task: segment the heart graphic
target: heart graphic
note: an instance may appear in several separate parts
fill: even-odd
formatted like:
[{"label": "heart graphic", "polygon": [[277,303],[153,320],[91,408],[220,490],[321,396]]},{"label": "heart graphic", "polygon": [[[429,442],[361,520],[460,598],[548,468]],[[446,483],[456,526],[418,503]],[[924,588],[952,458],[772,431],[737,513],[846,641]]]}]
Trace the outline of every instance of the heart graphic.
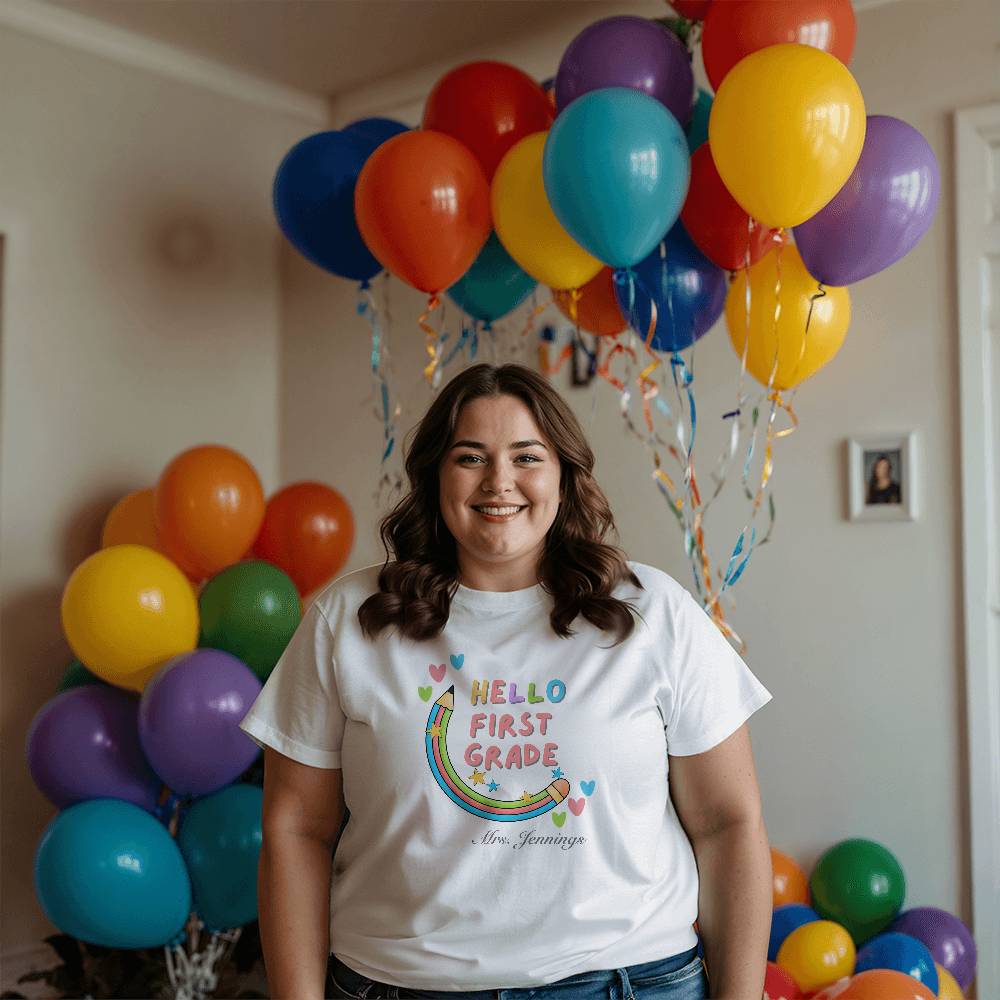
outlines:
[{"label": "heart graphic", "polygon": [[435,682],[441,682],[444,677],[446,669],[446,664],[442,663],[443,664],[429,664],[429,671]]},{"label": "heart graphic", "polygon": [[464,654],[451,654],[450,659],[451,665],[457,670],[461,670],[464,662]]},{"label": "heart graphic", "polygon": [[587,801],[582,797],[577,799],[569,798],[568,797],[567,802],[571,812],[576,816],[579,816],[582,812]]},{"label": "heart graphic", "polygon": [[422,700],[428,701],[432,694],[433,690],[431,686],[418,686],[418,692]]},{"label": "heart graphic", "polygon": [[565,812],[559,813],[552,811],[551,816],[556,826],[561,828],[565,822],[567,814]]},{"label": "heart graphic", "polygon": [[596,782],[593,780],[589,781],[580,781],[580,788],[584,794],[588,797],[593,794],[595,788]]}]

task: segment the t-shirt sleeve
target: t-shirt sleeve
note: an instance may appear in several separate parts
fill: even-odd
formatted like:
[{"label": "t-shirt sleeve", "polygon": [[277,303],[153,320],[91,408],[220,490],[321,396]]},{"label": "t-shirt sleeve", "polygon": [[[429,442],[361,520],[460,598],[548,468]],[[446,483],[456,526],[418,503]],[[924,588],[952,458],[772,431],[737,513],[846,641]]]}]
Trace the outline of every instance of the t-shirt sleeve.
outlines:
[{"label": "t-shirt sleeve", "polygon": [[671,702],[664,714],[668,753],[675,756],[695,755],[711,749],[733,734],[755,712],[773,697],[722,634],[709,615],[689,594],[685,593],[680,603],[670,672],[672,693]]},{"label": "t-shirt sleeve", "polygon": [[346,721],[337,686],[333,650],[333,637],[329,623],[314,603],[303,618],[292,638],[239,727],[261,747],[268,746],[301,763],[320,768],[341,769],[341,750]]}]

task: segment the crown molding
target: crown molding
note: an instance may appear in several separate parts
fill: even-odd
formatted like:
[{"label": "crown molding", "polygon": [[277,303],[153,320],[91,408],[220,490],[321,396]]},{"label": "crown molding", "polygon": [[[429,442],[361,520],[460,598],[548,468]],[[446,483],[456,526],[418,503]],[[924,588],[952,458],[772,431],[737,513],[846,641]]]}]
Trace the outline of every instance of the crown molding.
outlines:
[{"label": "crown molding", "polygon": [[263,109],[301,118],[317,126],[328,126],[331,111],[329,102],[325,98],[266,80],[247,72],[225,66],[212,60],[40,0],[4,0],[0,5],[0,26],[149,72],[194,85]]}]

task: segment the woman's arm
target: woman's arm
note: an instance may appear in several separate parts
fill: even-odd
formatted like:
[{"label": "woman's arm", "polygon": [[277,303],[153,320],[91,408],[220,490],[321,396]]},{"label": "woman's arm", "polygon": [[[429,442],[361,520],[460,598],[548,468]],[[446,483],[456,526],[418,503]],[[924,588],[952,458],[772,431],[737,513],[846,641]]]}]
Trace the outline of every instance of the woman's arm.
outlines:
[{"label": "woman's arm", "polygon": [[695,851],[700,881],[698,926],[704,941],[706,964],[713,998],[717,1000],[760,1000],[763,992],[772,909],[773,892],[770,848],[764,823],[748,728],[746,724],[715,748],[698,755],[670,757],[670,786],[675,808]]},{"label": "woman's arm", "polygon": [[261,940],[271,998],[278,1000],[323,1000],[329,947],[329,899],[333,851],[344,813],[341,769],[311,768],[266,747],[263,814],[263,841],[258,874],[258,905]]}]

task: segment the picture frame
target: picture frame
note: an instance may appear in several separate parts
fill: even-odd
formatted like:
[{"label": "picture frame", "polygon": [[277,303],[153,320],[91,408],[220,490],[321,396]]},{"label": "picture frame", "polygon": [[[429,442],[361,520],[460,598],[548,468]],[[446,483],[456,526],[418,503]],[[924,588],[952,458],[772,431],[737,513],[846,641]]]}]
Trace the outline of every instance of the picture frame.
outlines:
[{"label": "picture frame", "polygon": [[848,439],[847,444],[849,519],[853,521],[912,521],[918,518],[917,474],[918,456],[915,430],[903,433],[859,436]]}]

